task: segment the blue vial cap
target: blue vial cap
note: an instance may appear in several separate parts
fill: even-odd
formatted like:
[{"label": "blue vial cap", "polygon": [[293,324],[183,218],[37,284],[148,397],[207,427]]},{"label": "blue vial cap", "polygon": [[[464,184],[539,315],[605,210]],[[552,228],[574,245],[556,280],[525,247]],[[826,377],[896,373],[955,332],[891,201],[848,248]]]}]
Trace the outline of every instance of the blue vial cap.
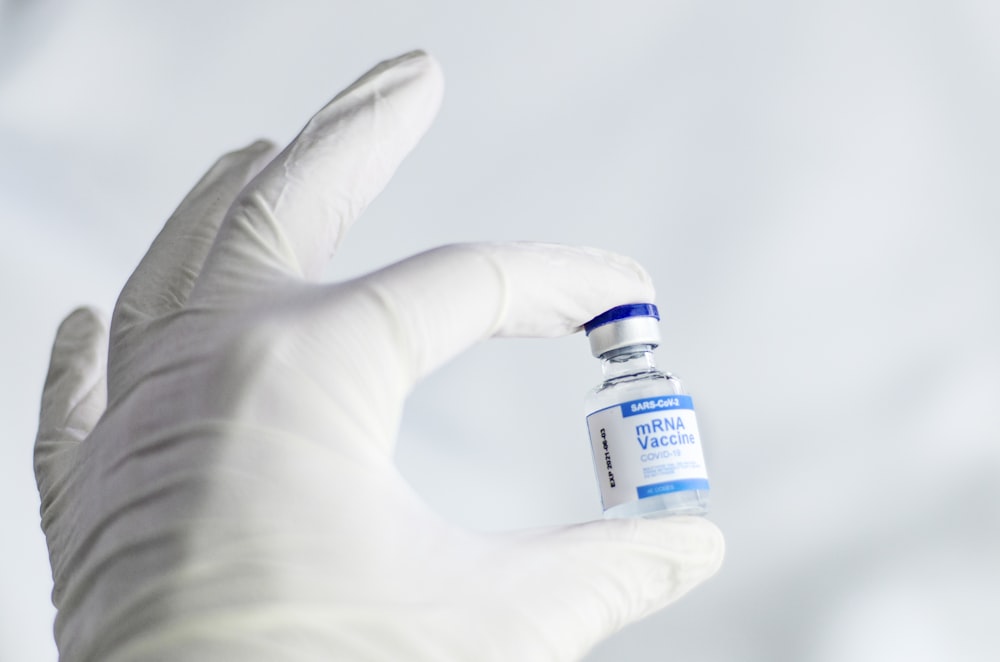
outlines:
[{"label": "blue vial cap", "polygon": [[584,324],[585,333],[589,336],[592,330],[607,324],[625,319],[636,317],[651,317],[657,320],[660,319],[656,305],[645,303],[638,304],[628,304],[615,307],[601,314]]}]

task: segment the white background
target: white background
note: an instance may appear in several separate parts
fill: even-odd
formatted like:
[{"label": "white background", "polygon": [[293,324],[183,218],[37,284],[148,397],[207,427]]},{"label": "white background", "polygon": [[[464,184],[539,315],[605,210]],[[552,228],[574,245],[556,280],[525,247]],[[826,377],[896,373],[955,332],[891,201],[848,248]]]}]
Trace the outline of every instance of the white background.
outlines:
[{"label": "white background", "polygon": [[[179,1],[165,3],[0,0],[0,278],[3,308],[0,473],[0,661],[53,661],[49,573],[31,468],[31,449],[49,344],[61,316],[82,302],[110,309],[121,285],[175,204],[218,155],[262,136],[285,143],[316,108],[375,62],[415,47],[428,48],[443,64],[448,90],[438,122],[341,249],[330,278],[358,274],[428,247],[461,240],[536,239],[605,247],[637,257],[653,273],[664,320],[660,362],[684,378],[696,401],[714,487],[712,517],[727,535],[727,562],[718,576],[681,602],[599,645],[588,660],[679,659],[791,662],[1000,659],[1000,344],[1000,4],[957,0],[639,2]],[[405,472],[431,503],[456,521],[487,529],[562,523],[598,517],[599,503],[581,411],[581,398],[600,373],[581,336],[551,341],[495,341],[479,346],[429,379],[408,404],[399,454]]]}]

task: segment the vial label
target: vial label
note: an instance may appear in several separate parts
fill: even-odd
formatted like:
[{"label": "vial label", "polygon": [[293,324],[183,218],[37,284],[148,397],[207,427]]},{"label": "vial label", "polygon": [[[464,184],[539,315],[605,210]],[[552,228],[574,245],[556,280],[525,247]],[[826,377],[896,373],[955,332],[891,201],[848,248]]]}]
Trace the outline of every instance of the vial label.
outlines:
[{"label": "vial label", "polygon": [[690,396],[670,394],[633,400],[596,411],[586,417],[592,443],[604,510],[639,499],[686,490],[709,490],[709,485],[693,403]]}]

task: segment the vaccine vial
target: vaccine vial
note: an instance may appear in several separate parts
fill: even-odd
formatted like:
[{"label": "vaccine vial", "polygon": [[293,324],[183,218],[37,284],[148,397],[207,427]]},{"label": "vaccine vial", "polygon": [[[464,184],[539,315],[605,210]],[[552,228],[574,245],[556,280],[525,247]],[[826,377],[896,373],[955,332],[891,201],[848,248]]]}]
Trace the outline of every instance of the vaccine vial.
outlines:
[{"label": "vaccine vial", "polygon": [[708,510],[709,486],[701,440],[691,396],[687,394],[678,379],[657,369],[653,352],[660,342],[658,310],[655,305],[642,303],[618,306],[598,316],[584,325],[593,355],[601,359],[604,381],[590,392],[586,400],[586,418],[605,517],[688,515],[704,515]]}]

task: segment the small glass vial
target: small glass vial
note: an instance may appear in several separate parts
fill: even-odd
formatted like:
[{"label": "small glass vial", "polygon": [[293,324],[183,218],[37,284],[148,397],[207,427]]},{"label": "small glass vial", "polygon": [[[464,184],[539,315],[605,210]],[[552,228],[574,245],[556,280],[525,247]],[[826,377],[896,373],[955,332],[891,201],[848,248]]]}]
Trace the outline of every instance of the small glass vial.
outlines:
[{"label": "small glass vial", "polygon": [[658,309],[653,304],[629,304],[610,309],[584,325],[593,355],[601,359],[604,381],[589,393],[586,402],[586,418],[605,517],[705,515],[709,501],[709,485],[693,403],[678,379],[657,369],[653,352],[660,342]]}]

